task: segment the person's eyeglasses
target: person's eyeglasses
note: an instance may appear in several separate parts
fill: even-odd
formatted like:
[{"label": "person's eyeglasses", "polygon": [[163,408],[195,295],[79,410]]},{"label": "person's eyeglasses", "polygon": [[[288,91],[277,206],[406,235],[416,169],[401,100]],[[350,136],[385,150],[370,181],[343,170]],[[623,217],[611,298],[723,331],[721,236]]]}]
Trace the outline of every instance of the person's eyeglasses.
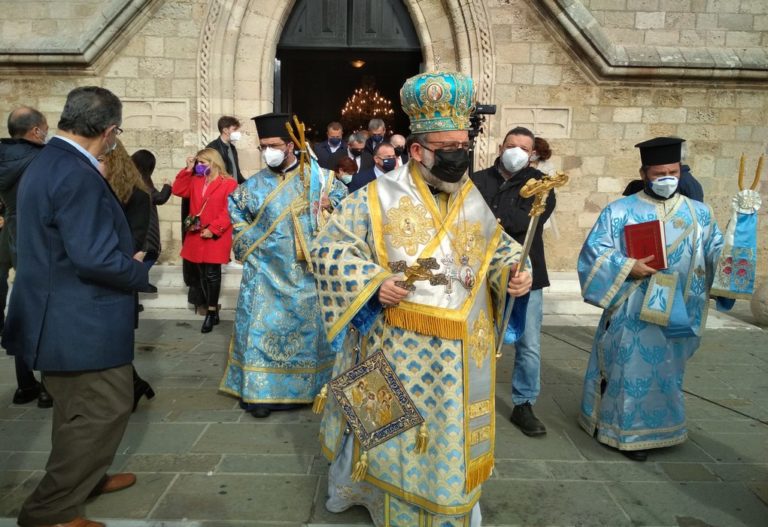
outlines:
[{"label": "person's eyeglasses", "polygon": [[259,151],[262,151],[268,148],[273,148],[278,149],[283,147],[287,144],[285,143],[282,143],[278,144],[271,144],[259,145],[258,148]]},{"label": "person's eyeglasses", "polygon": [[123,129],[121,127],[117,126],[114,130],[115,131],[115,135],[118,136],[122,134],[123,133]]},{"label": "person's eyeglasses", "polygon": [[426,141],[428,144],[433,145],[438,149],[450,151],[460,150],[458,149],[468,150],[470,146],[470,142],[448,141]]}]

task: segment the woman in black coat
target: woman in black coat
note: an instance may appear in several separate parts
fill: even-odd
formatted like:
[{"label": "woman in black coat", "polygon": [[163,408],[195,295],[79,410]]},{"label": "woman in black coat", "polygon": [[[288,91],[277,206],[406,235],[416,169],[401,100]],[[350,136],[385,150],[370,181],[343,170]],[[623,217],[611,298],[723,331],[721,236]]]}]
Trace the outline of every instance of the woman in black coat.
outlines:
[{"label": "woman in black coat", "polygon": [[[105,155],[100,159],[102,166],[102,172],[111,189],[123,208],[134,242],[134,251],[139,252],[144,252],[148,233],[150,227],[151,205],[150,196],[138,170],[122,144],[118,139],[115,149]],[[155,394],[149,383],[143,380],[133,368],[134,384],[134,412],[141,397],[145,396],[149,399],[153,398]],[[138,328],[138,292],[135,292],[134,328]]]}]

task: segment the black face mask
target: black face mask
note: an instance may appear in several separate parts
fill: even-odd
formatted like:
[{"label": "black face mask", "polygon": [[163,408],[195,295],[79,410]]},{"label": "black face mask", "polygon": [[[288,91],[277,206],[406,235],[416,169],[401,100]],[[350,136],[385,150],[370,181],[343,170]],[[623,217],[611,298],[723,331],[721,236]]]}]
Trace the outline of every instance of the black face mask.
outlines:
[{"label": "black face mask", "polygon": [[436,149],[432,151],[434,155],[434,163],[430,171],[434,175],[445,182],[452,183],[458,182],[466,172],[469,166],[469,155],[468,151],[463,149],[451,150]]},{"label": "black face mask", "polygon": [[395,155],[398,157],[402,156],[402,155],[404,152],[404,147],[398,146],[399,147],[394,147]]},{"label": "black face mask", "polygon": [[357,157],[361,155],[363,150],[361,149],[354,149],[350,148],[349,151],[352,156]]}]

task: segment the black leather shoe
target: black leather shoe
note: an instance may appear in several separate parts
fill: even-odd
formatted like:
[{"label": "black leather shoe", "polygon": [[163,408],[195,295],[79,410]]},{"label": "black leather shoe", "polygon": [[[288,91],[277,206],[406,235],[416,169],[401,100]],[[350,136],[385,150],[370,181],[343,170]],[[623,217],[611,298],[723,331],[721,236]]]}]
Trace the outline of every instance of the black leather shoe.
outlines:
[{"label": "black leather shoe", "polygon": [[546,435],[546,428],[542,422],[534,415],[533,409],[530,403],[526,401],[526,403],[514,407],[510,420],[514,424],[526,435],[533,437],[538,436]]},{"label": "black leather shoe", "polygon": [[218,311],[217,311],[214,316],[214,325],[219,325],[220,321],[219,315]]},{"label": "black leather shoe", "polygon": [[152,284],[148,284],[148,285],[144,292],[149,293],[157,293],[158,291],[157,287],[156,286]]},{"label": "black leather shoe", "polygon": [[53,400],[49,393],[45,389],[45,388],[41,386],[37,401],[38,408],[42,408],[44,409],[53,407]]},{"label": "black leather shoe", "polygon": [[139,402],[142,396],[145,396],[148,400],[152,399],[156,395],[150,384],[146,381],[137,376],[134,380],[134,400],[133,407],[132,411],[135,412],[137,408]]},{"label": "black leather shoe", "polygon": [[270,409],[264,405],[258,405],[250,412],[252,416],[259,419],[268,417],[271,413]]},{"label": "black leather shoe", "polygon": [[12,402],[18,405],[26,404],[33,401],[38,398],[39,395],[42,388],[41,384],[36,382],[35,385],[27,388],[19,388],[15,391]]},{"label": "black leather shoe", "polygon": [[648,450],[632,450],[634,451],[621,450],[620,452],[626,457],[631,460],[639,462],[645,462],[648,457]]},{"label": "black leather shoe", "polygon": [[201,333],[207,333],[212,331],[213,326],[217,324],[218,315],[213,312],[208,312],[205,317],[204,321],[201,328]]}]

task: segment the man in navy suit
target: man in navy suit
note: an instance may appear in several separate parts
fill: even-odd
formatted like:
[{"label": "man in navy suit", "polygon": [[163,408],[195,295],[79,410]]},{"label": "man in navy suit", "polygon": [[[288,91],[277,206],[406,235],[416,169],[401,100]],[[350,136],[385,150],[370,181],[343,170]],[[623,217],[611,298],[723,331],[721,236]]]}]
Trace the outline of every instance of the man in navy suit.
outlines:
[{"label": "man in navy suit", "polygon": [[29,165],[19,186],[17,256],[19,263],[3,337],[3,346],[15,355],[21,355],[29,367],[41,371],[43,382],[54,401],[52,425],[52,448],[42,480],[23,505],[18,518],[19,526],[53,525],[91,527],[104,525],[83,518],[83,504],[88,497],[125,488],[136,482],[133,474],[106,475],[127,425],[133,404],[134,291],[145,289],[149,281],[142,253],[134,254],[132,237],[122,208],[98,170],[98,157],[115,148],[122,118],[121,100],[104,88],[80,86],[69,93],[58,124],[59,132]]},{"label": "man in navy suit", "polygon": [[348,146],[343,140],[343,129],[340,123],[335,121],[328,124],[327,129],[327,140],[314,144],[314,151],[317,157],[318,163],[321,167],[330,170],[335,170],[336,166],[331,163],[335,153],[339,151],[344,152]]},{"label": "man in navy suit", "polygon": [[381,143],[375,148],[373,158],[374,166],[366,170],[362,170],[354,175],[348,187],[348,191],[350,194],[355,191],[394,169],[396,165],[396,159],[394,147],[388,143]]}]

